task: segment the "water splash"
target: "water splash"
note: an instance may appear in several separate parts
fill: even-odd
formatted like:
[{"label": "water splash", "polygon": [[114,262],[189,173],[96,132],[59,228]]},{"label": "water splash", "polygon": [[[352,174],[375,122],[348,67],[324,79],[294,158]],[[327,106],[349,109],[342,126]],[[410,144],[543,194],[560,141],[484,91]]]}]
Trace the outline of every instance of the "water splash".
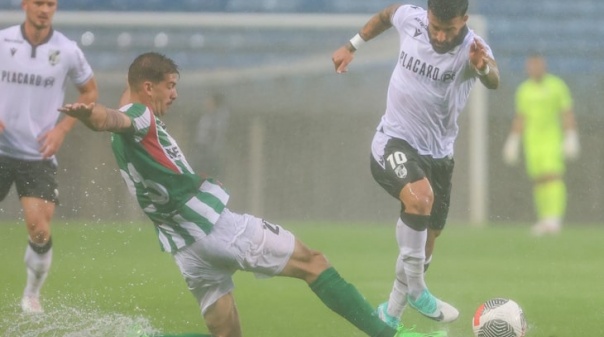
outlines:
[{"label": "water splash", "polygon": [[57,306],[48,306],[44,314],[25,314],[14,308],[0,308],[0,312],[6,313],[0,320],[0,332],[2,337],[105,337],[109,336],[122,337],[135,337],[156,335],[160,332],[153,328],[147,318],[140,316],[129,316],[118,313],[109,313],[94,309],[75,306],[59,305]]}]

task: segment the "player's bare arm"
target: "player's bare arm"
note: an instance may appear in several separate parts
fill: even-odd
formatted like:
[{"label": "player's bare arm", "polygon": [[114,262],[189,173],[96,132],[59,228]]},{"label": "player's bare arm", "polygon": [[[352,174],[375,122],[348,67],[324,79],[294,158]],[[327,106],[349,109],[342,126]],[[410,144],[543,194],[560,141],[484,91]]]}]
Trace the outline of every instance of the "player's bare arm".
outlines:
[{"label": "player's bare arm", "polygon": [[92,130],[97,131],[107,131],[121,133],[132,131],[132,123],[130,119],[120,111],[108,108],[100,104],[92,103],[88,104],[82,103],[75,103],[73,104],[68,104],[59,109],[59,111],[79,120]]},{"label": "player's bare arm", "polygon": [[[69,116],[66,116],[52,129],[39,137],[40,151],[45,159],[49,158],[58,152],[63,143],[66,134],[72,129],[77,120]],[[92,78],[82,85],[77,87],[80,94],[77,101],[84,103],[91,103],[97,100],[98,94],[97,85],[93,76]]]},{"label": "player's bare arm", "polygon": [[499,85],[499,72],[496,61],[487,54],[485,46],[476,38],[470,48],[470,62],[479,75],[480,81],[489,89],[497,89]]},{"label": "player's bare arm", "polygon": [[347,67],[352,61],[354,57],[354,53],[361,43],[368,41],[379,35],[388,29],[392,27],[391,19],[395,12],[402,5],[396,4],[388,7],[373,16],[369,20],[361,29],[357,36],[353,37],[349,42],[342,46],[333,53],[332,59],[337,73],[343,73],[347,72]]},{"label": "player's bare arm", "polygon": [[571,109],[566,109],[562,114],[563,127],[565,131],[572,130],[576,130],[577,126],[576,121],[573,110]]}]

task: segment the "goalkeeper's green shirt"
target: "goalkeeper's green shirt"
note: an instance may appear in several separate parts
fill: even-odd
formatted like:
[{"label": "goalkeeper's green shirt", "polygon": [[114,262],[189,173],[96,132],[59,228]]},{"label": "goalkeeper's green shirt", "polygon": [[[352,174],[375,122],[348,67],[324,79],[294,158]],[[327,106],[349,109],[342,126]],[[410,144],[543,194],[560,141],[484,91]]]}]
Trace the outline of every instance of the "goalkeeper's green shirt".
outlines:
[{"label": "goalkeeper's green shirt", "polygon": [[119,109],[131,119],[134,131],[126,133],[113,133],[111,141],[114,154],[121,173],[131,193],[136,197],[139,204],[145,213],[155,224],[161,245],[163,250],[173,252],[206,236],[211,230],[228,202],[229,197],[222,187],[211,179],[203,179],[194,173],[174,139],[168,134],[164,125],[152,112],[149,108],[141,104],[130,104]]},{"label": "goalkeeper's green shirt", "polygon": [[529,79],[523,82],[516,91],[516,110],[520,115],[524,117],[524,131],[523,140],[526,148],[539,147],[540,144],[547,143],[553,146],[561,146],[562,138],[562,127],[561,114],[572,107],[572,99],[568,88],[564,81],[558,77],[547,73],[540,82]]}]

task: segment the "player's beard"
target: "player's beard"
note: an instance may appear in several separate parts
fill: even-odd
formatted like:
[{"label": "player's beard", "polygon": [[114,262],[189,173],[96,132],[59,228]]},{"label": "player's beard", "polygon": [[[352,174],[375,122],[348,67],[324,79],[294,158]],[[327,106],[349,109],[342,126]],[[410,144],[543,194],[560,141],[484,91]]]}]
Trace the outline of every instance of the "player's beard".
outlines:
[{"label": "player's beard", "polygon": [[430,39],[430,42],[435,52],[436,52],[439,54],[443,54],[451,50],[453,47],[451,42],[447,42],[440,44],[439,44],[435,41],[432,39]]},{"label": "player's beard", "polygon": [[468,32],[467,26],[465,26],[460,30],[459,34],[452,39],[443,43],[439,44],[432,38],[429,33],[429,40],[435,52],[442,54],[446,53],[450,51],[462,43]]}]

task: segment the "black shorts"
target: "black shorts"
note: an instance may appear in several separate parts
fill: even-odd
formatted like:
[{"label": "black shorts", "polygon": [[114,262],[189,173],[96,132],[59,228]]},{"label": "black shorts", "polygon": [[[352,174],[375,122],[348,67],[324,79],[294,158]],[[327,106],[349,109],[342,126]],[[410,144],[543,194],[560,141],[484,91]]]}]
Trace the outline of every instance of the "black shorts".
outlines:
[{"label": "black shorts", "polygon": [[[427,178],[433,190],[434,198],[429,227],[433,229],[442,229],[445,225],[449,210],[454,162],[453,158],[434,159],[430,156],[420,154],[404,140],[389,137],[379,132],[374,139],[372,146],[372,153],[370,161],[371,172],[375,180],[391,195],[400,201],[400,192],[406,184]],[[405,212],[403,204],[401,212]]]},{"label": "black shorts", "polygon": [[16,187],[19,198],[24,197],[34,197],[42,199],[58,204],[58,192],[56,178],[57,168],[55,164],[52,160],[44,160],[34,161],[22,160],[4,156],[0,156],[0,202],[5,198],[14,182]]}]

